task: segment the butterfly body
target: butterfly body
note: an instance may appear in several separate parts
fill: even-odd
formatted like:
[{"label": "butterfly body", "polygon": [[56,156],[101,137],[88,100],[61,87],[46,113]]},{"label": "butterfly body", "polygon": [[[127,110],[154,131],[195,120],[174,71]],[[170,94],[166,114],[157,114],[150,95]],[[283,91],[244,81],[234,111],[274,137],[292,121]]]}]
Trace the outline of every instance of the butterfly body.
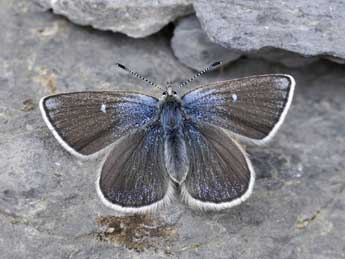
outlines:
[{"label": "butterfly body", "polygon": [[169,95],[164,97],[160,104],[160,124],[163,129],[164,133],[164,152],[166,168],[168,173],[172,180],[178,183],[184,182],[183,181],[187,175],[189,164],[184,133],[184,125],[185,117],[182,110],[182,104],[180,99],[175,95]]},{"label": "butterfly body", "polygon": [[170,86],[160,99],[139,93],[129,92],[81,92],[61,94],[41,98],[40,107],[44,121],[57,139],[69,152],[81,158],[89,158],[107,149],[108,153],[103,163],[96,181],[97,192],[104,204],[111,208],[121,212],[140,213],[148,211],[169,203],[177,191],[185,203],[192,207],[207,210],[218,210],[232,207],[247,199],[253,191],[255,173],[247,155],[236,140],[247,140],[255,144],[263,144],[270,140],[281,125],[291,104],[295,83],[290,75],[274,74],[248,77],[209,84],[191,91],[179,98]]}]

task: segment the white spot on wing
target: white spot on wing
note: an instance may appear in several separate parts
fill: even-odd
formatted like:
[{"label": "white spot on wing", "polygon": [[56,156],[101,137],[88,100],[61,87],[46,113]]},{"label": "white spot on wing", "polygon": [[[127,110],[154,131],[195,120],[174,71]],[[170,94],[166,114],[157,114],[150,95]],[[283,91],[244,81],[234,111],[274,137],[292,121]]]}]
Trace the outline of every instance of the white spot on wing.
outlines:
[{"label": "white spot on wing", "polygon": [[108,112],[106,110],[106,104],[102,103],[100,110],[104,113]]},{"label": "white spot on wing", "polygon": [[238,97],[236,94],[232,94],[232,101],[235,102],[237,101]]}]

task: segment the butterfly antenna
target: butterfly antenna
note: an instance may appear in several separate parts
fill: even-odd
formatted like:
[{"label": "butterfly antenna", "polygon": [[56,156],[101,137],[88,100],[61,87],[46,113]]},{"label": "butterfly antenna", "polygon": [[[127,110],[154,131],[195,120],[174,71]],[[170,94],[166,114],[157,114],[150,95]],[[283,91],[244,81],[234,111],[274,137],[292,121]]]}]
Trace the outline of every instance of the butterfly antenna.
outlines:
[{"label": "butterfly antenna", "polygon": [[116,67],[117,66],[122,69],[133,75],[135,77],[144,81],[152,86],[153,86],[159,89],[164,91],[164,89],[163,89],[158,85],[154,83],[146,78],[123,65],[119,63],[116,63]]},{"label": "butterfly antenna", "polygon": [[217,62],[216,62],[212,64],[203,70],[194,75],[193,77],[187,80],[179,85],[178,88],[184,87],[185,86],[200,76],[209,71],[214,69],[223,63],[219,61]]}]

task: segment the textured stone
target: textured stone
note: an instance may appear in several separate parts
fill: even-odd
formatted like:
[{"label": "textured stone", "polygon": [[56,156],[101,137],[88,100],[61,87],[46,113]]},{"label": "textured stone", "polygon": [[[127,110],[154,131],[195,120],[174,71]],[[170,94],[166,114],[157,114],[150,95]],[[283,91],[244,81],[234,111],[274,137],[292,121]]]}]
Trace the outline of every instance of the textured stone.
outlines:
[{"label": "textured stone", "polygon": [[169,23],[173,21],[178,17],[188,14],[192,12],[192,0],[163,0],[159,1],[149,0],[150,1],[142,0],[129,1],[113,0],[35,0],[47,9],[52,9],[54,13],[66,16],[72,21],[81,25],[90,25],[95,28],[103,30],[110,30],[116,32],[120,32],[135,38],[144,37],[155,33]]},{"label": "textured stone", "polygon": [[[114,62],[122,62],[155,81],[159,82],[174,81],[190,77],[192,73],[177,62],[170,49],[170,41],[163,32],[145,39],[135,40],[123,35],[97,31],[74,25],[50,13],[40,12],[30,1],[19,0],[15,1],[0,1],[0,31],[2,38],[0,42],[0,244],[1,258],[29,259],[44,258],[71,258],[75,259],[96,258],[225,258],[255,259],[260,258],[303,259],[307,258],[326,259],[344,258],[345,230],[345,135],[345,67],[326,61],[320,61],[296,70],[258,60],[242,59],[220,71],[214,71],[191,85],[189,89],[205,82],[262,73],[290,73],[295,76],[297,83],[295,98],[285,123],[272,142],[264,147],[247,147],[257,173],[257,179],[252,196],[244,204],[220,213],[207,213],[192,211],[178,201],[149,218],[114,218],[107,215],[118,215],[101,204],[95,191],[96,172],[100,164],[100,160],[83,162],[70,155],[59,145],[42,120],[37,104],[42,96],[53,93],[87,90],[97,90],[128,89],[158,96],[161,92],[113,68]],[[151,230],[142,232],[146,226]]]},{"label": "textured stone", "polygon": [[319,58],[313,57],[308,58],[298,54],[277,48],[263,48],[255,51],[247,52],[236,52],[230,49],[225,48],[209,40],[206,34],[202,29],[196,17],[193,15],[182,19],[177,25],[174,31],[174,35],[171,42],[171,45],[175,55],[179,60],[182,63],[195,70],[200,70],[209,64],[219,60],[226,64],[236,60],[242,56],[246,56],[256,58],[261,58],[274,63],[279,63],[289,67],[298,67],[306,65],[316,61]]},{"label": "textured stone", "polygon": [[216,61],[221,61],[225,64],[229,63],[238,59],[241,55],[223,47],[212,42],[208,39],[206,35],[202,30],[199,22],[196,17],[194,15],[181,19],[178,23],[174,31],[174,35],[171,42],[171,46],[173,50],[175,55],[179,60],[183,64],[195,70],[200,70],[204,68],[208,65]]},{"label": "textured stone", "polygon": [[226,1],[217,0],[213,1],[203,0],[194,0],[194,8],[204,30],[212,41],[225,47],[236,51],[247,52],[256,51],[266,47],[270,47],[282,49],[300,54],[306,56],[324,55],[336,58],[345,59],[345,50],[343,47],[345,44],[345,26],[344,22],[345,16],[345,3],[341,0],[329,1],[325,0],[307,1],[302,0],[292,1],[242,1],[238,0]]},{"label": "textured stone", "polygon": [[320,58],[316,57],[306,57],[302,55],[292,52],[277,48],[266,47],[249,53],[246,53],[246,56],[253,58],[261,58],[273,63],[279,63],[291,68],[304,66],[314,62]]}]

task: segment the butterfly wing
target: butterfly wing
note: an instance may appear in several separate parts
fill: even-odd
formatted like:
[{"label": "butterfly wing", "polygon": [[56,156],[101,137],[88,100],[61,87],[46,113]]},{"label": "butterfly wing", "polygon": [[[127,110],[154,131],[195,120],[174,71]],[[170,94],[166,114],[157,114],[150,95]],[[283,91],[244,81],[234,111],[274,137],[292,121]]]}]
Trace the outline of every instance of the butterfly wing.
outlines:
[{"label": "butterfly wing", "polygon": [[100,197],[104,204],[109,207],[118,211],[130,213],[142,213],[156,208],[169,202],[172,196],[174,190],[165,167],[164,160],[164,143],[162,130],[159,125],[154,125],[137,131],[122,138],[117,145],[115,145],[103,164],[97,183],[97,190]]},{"label": "butterfly wing", "polygon": [[239,204],[250,196],[253,188],[255,177],[255,173],[250,162],[245,153],[238,144],[231,139],[222,129],[206,124],[199,124],[187,123],[185,126],[185,135],[187,148],[190,161],[189,170],[186,178],[181,187],[181,192],[182,198],[189,206],[207,210],[216,210],[228,208]]},{"label": "butterfly wing", "polygon": [[276,132],[284,120],[291,103],[294,91],[295,83],[294,79],[288,75],[274,74],[270,75],[254,76],[245,78],[213,83],[193,90],[182,97],[185,112],[194,122],[206,122],[229,130],[242,138],[258,144],[262,144],[270,140]]},{"label": "butterfly wing", "polygon": [[40,104],[40,108],[44,119],[49,128],[60,143],[71,153],[81,158],[85,158],[103,149],[128,132],[139,128],[153,121],[158,112],[157,105],[158,100],[152,97],[140,94],[127,92],[76,92],[71,93],[48,96],[41,99]]}]

